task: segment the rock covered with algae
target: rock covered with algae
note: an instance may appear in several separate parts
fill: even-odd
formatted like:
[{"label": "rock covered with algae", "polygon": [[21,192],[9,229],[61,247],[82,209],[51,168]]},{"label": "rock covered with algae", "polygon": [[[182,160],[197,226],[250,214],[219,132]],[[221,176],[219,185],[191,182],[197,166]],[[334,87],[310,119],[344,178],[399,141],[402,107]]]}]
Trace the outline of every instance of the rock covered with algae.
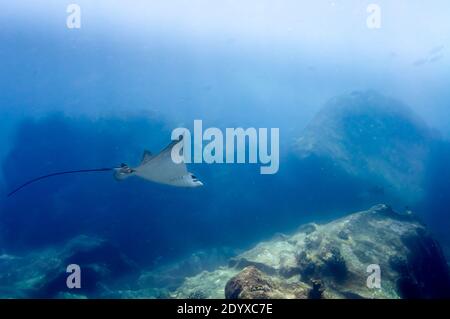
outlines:
[{"label": "rock covered with algae", "polygon": [[[377,205],[368,210],[352,214],[324,225],[308,224],[301,227],[291,236],[282,235],[262,243],[230,260],[229,265],[210,272],[203,272],[196,276],[188,278],[176,291],[173,296],[179,298],[253,298],[257,299],[266,298],[441,298],[450,297],[450,276],[447,264],[438,244],[430,235],[425,227],[411,214],[398,214],[386,205]],[[380,288],[367,285],[370,265],[380,266]]]}]

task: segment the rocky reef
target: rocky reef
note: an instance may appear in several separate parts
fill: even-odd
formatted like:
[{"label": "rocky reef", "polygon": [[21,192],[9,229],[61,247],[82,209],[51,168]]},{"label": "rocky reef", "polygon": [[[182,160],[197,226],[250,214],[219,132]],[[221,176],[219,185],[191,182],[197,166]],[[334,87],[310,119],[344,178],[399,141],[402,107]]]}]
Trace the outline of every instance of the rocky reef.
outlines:
[{"label": "rocky reef", "polygon": [[[34,252],[21,256],[0,255],[0,298],[75,298],[98,297],[98,292],[105,292],[114,287],[106,287],[106,283],[125,281],[135,281],[139,273],[136,265],[111,244],[102,239],[82,235],[74,238],[62,246]],[[81,268],[83,277],[81,288],[72,290],[67,288],[66,281],[68,274],[65,269],[71,264],[78,264]]]},{"label": "rocky reef", "polygon": [[[305,224],[289,235],[279,234],[268,241],[259,243],[251,249],[237,254],[228,248],[194,253],[180,261],[149,269],[141,268],[105,240],[86,236],[78,236],[61,246],[33,252],[19,257],[3,253],[0,257],[0,298],[188,298],[193,299],[216,298],[244,299],[279,298],[287,299],[354,298],[450,298],[450,275],[447,263],[438,244],[412,213],[398,214],[387,205],[377,205],[366,211],[358,212],[325,224]],[[80,265],[82,272],[82,289],[68,289],[66,285],[66,266],[73,263]],[[379,270],[379,285],[374,285],[370,279],[375,268]]]},{"label": "rocky reef", "polygon": [[[80,235],[59,246],[33,251],[19,255],[0,253],[0,298],[170,298],[170,292],[179,287],[187,276],[192,276],[204,270],[213,270],[220,264],[225,263],[236,252],[226,247],[197,251],[178,261],[148,268],[143,268],[124,255],[116,246],[103,239],[84,235]],[[71,275],[65,271],[70,264],[78,264],[81,269],[81,289],[69,289],[66,284],[67,277]],[[198,294],[191,298],[200,298]]]},{"label": "rocky reef", "polygon": [[[260,243],[253,248],[231,259],[228,266],[219,268],[214,271],[206,271],[187,279],[171,296],[177,298],[257,298],[393,298],[450,298],[450,276],[448,266],[439,246],[430,235],[425,227],[411,214],[398,214],[386,205],[377,205],[368,210],[352,214],[324,225],[308,224],[301,227],[292,235],[279,235],[269,241]],[[368,286],[368,279],[370,275],[370,265],[376,265],[380,270],[380,287]]]}]

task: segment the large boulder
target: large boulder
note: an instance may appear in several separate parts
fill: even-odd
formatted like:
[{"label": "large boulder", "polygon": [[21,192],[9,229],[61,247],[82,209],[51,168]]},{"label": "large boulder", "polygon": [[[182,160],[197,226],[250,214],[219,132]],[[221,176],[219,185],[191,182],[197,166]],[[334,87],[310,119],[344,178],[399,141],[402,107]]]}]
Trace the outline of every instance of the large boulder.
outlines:
[{"label": "large boulder", "polygon": [[225,287],[225,297],[228,299],[306,299],[311,289],[308,285],[296,280],[282,280],[276,276],[271,276],[259,270],[254,266],[248,266],[235,276],[228,281]]},{"label": "large boulder", "polygon": [[[355,213],[324,225],[308,224],[301,227],[293,235],[279,235],[269,241],[260,243],[251,249],[230,260],[229,266],[225,267],[190,278],[177,290],[176,297],[187,297],[198,289],[204,297],[251,298],[450,298],[450,275],[446,261],[437,242],[432,238],[427,230],[411,213],[399,214],[386,205],[378,205],[366,211]],[[381,271],[381,288],[367,285],[368,277],[375,264]],[[209,282],[216,282],[223,286],[221,294],[217,293],[217,283],[215,289],[216,293],[209,292],[205,284]]]},{"label": "large boulder", "polygon": [[[421,200],[424,195],[424,179],[426,175],[426,167],[430,154],[432,146],[436,138],[435,133],[408,107],[400,102],[382,95],[373,91],[356,92],[331,99],[315,117],[306,128],[295,144],[296,153],[302,160],[311,159],[315,162],[321,161],[320,170],[327,166],[337,172],[343,171],[350,177],[361,181],[364,189],[358,196],[365,197],[375,196],[380,199],[386,200],[386,195],[400,199],[403,205],[411,205]],[[334,171],[326,174],[333,175]]]}]

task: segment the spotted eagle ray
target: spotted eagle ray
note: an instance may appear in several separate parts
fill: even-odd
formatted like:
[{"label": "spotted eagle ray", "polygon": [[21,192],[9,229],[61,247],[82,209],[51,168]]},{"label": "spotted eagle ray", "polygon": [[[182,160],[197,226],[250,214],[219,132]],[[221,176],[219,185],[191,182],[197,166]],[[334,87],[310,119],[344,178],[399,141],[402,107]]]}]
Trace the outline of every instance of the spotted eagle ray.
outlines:
[{"label": "spotted eagle ray", "polygon": [[135,167],[131,167],[126,164],[122,164],[118,167],[75,170],[59,172],[49,174],[35,178],[23,184],[9,193],[8,198],[27,186],[41,180],[52,177],[61,175],[81,173],[100,172],[113,171],[116,180],[121,181],[133,176],[136,176],[145,180],[157,183],[180,187],[198,187],[204,184],[193,174],[188,171],[186,165],[183,161],[176,163],[172,158],[172,150],[178,143],[182,143],[182,137],[174,141],[155,156],[149,151],[144,151],[143,157],[141,163]]}]

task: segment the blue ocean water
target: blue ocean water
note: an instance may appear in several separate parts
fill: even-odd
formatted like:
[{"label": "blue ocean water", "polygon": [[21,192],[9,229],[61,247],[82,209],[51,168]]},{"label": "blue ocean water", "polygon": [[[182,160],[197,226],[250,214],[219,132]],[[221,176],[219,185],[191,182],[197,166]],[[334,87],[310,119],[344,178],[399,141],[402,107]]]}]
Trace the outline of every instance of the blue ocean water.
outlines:
[{"label": "blue ocean water", "polygon": [[[327,0],[316,4],[299,1],[250,1],[244,4],[219,1],[213,5],[201,0],[194,4],[183,1],[151,2],[139,1],[133,6],[123,1],[78,1],[82,11],[81,29],[67,29],[67,1],[17,1],[2,5],[0,16],[0,195],[0,254],[19,256],[66,243],[77,236],[84,235],[105,239],[144,270],[181,260],[195,252],[223,248],[240,251],[278,232],[289,232],[310,221],[326,221],[384,202],[400,210],[413,210],[426,222],[446,251],[450,245],[448,234],[450,194],[448,183],[450,99],[449,21],[443,12],[450,10],[448,2],[436,0],[434,5],[417,2],[397,4],[379,0],[384,13],[381,29],[369,30],[366,24],[366,4],[350,1],[332,6]],[[418,160],[425,167],[420,178],[420,192],[399,195],[370,174],[362,176],[363,165],[354,178],[336,158],[300,157],[296,144],[327,102],[338,96],[348,96],[353,92],[373,92],[403,102],[432,132],[433,139],[421,141],[426,146],[435,145],[425,164]],[[172,129],[182,126],[192,128],[194,119],[201,119],[206,127],[280,128],[280,171],[273,175],[261,175],[256,164],[190,164],[188,169],[203,181],[205,187],[192,189],[176,188],[136,179],[116,182],[109,172],[56,177],[31,185],[12,197],[6,198],[8,192],[34,177],[66,170],[117,166],[121,163],[138,164],[144,150],[159,151],[169,143]],[[374,141],[364,136],[350,141],[353,154]],[[399,130],[386,138],[410,133],[393,118],[391,125]],[[427,19],[427,25],[414,23],[415,19]],[[398,178],[389,170],[389,180]],[[352,121],[347,136],[352,137]]]}]

